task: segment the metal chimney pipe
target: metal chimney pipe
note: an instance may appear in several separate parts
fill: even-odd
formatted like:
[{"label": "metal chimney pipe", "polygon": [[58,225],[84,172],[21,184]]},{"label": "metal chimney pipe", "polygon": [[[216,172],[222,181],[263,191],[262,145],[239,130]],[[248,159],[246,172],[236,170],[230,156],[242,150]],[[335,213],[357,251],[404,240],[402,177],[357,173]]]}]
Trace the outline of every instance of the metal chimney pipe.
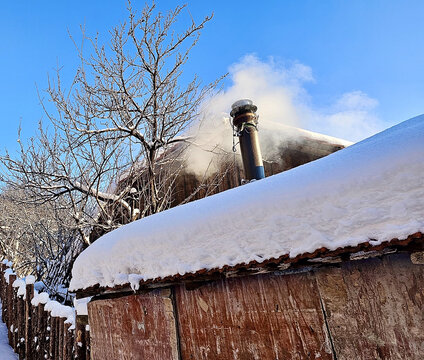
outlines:
[{"label": "metal chimney pipe", "polygon": [[256,107],[250,99],[243,99],[233,103],[230,115],[232,118],[232,123],[236,134],[239,138],[241,152],[245,175],[246,180],[263,179],[265,176],[261,152],[259,143],[257,127],[258,121],[258,116],[256,115],[257,105]]}]

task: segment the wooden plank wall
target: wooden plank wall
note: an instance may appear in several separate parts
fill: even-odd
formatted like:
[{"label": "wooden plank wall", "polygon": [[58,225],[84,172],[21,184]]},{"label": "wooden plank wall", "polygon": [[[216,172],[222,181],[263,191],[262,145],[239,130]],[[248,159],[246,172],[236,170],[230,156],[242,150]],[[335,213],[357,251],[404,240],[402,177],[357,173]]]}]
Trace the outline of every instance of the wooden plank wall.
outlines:
[{"label": "wooden plank wall", "polygon": [[176,299],[179,316],[179,328],[181,343],[182,359],[238,359],[242,360],[255,359],[332,359],[330,344],[324,331],[325,326],[315,278],[309,274],[298,274],[300,275],[276,276],[271,275],[255,276],[218,281],[205,285],[193,291],[186,291],[184,284],[176,288]]},{"label": "wooden plank wall", "polygon": [[169,289],[153,291],[144,295],[134,295],[116,298],[93,301],[88,304],[90,331],[91,359],[131,360],[138,359],[161,360],[178,360],[178,348],[175,321],[171,297]]},{"label": "wooden plank wall", "polygon": [[340,267],[323,269],[317,272],[317,281],[325,308],[326,315],[338,360],[340,359],[424,359],[424,265],[413,265],[408,254],[394,256],[342,263]]},{"label": "wooden plank wall", "polygon": [[128,359],[133,358],[166,359],[232,359],[236,360],[329,359],[424,359],[424,264],[411,264],[410,254],[394,254],[386,257],[346,262],[309,272],[286,275],[267,274],[210,282],[190,291],[183,285],[177,285],[168,293],[156,290],[151,293],[104,300],[96,300],[89,304],[89,317],[92,347],[92,359]]}]

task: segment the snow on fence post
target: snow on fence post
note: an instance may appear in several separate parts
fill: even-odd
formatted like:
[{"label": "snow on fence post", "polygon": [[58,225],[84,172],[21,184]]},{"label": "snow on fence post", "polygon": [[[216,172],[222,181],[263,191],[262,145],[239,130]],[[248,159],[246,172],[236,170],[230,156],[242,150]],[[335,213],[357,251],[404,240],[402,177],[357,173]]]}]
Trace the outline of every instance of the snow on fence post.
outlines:
[{"label": "snow on fence post", "polygon": [[[32,315],[32,308],[31,301],[34,296],[34,285],[32,281],[30,281],[24,286],[26,287],[25,302],[25,337],[24,335],[25,341],[25,349],[26,359],[33,359],[34,357],[33,347],[34,343],[33,341],[32,320],[33,322]],[[32,280],[29,276],[28,278]]]},{"label": "snow on fence post", "polygon": [[31,275],[19,280],[11,268],[11,263],[5,260],[0,265],[0,298],[3,304],[2,311],[3,319],[7,326],[8,330],[9,343],[17,354],[19,354],[19,359],[38,359],[69,360],[75,359],[77,351],[79,351],[79,360],[89,358],[89,351],[86,347],[86,342],[88,331],[85,327],[88,320],[86,315],[85,324],[81,324],[82,333],[81,346],[76,346],[75,325],[75,308],[63,305],[56,301],[50,300],[47,293],[38,293],[34,287],[35,278]]}]

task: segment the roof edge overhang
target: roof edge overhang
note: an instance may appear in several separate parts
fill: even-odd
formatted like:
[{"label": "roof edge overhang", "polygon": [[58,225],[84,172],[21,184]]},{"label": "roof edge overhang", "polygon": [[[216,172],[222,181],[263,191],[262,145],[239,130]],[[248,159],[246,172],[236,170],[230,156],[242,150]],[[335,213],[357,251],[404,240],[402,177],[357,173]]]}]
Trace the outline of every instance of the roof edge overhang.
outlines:
[{"label": "roof edge overhang", "polygon": [[374,257],[379,257],[399,252],[407,252],[412,253],[424,251],[424,233],[417,232],[404,239],[393,239],[374,246],[372,242],[376,239],[371,239],[356,246],[340,247],[333,251],[323,247],[318,249],[311,253],[304,253],[292,258],[287,255],[283,255],[277,258],[271,258],[261,262],[253,261],[232,266],[224,266],[220,268],[209,269],[202,269],[194,273],[187,273],[183,275],[177,274],[168,276],[163,278],[149,279],[140,281],[138,290],[134,291],[129,284],[125,284],[112,287],[103,287],[96,285],[74,291],[77,298],[99,295],[126,294],[142,293],[153,289],[167,287],[177,284],[184,283],[188,287],[195,287],[205,282],[228,278],[269,273],[275,273],[281,275],[310,271],[318,267],[335,264],[342,262],[358,260]]}]

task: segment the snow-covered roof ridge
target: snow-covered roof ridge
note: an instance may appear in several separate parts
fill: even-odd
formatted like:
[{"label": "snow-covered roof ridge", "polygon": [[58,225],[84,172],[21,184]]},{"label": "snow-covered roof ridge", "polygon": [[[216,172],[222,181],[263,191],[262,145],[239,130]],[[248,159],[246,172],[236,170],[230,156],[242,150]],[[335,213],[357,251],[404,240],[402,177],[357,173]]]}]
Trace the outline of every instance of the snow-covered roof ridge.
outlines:
[{"label": "snow-covered roof ridge", "polygon": [[323,247],[332,250],[342,247],[357,245],[373,239],[372,243],[376,245],[395,238],[403,239],[416,232],[424,232],[424,115],[404,122],[363,141],[321,159],[271,177],[163,212],[126,225],[102,237],[84,251],[75,261],[70,289],[74,290],[83,289],[96,285],[112,287],[137,281],[155,279],[179,274],[194,273],[203,269],[212,269],[275,258],[285,255],[292,257],[311,252]]},{"label": "snow-covered roof ridge", "polygon": [[259,134],[260,138],[264,131],[269,138],[270,132],[276,133],[275,137],[283,139],[297,139],[301,138],[308,139],[313,139],[329,143],[341,145],[345,147],[349,146],[353,144],[353,142],[343,139],[308,130],[301,128],[288,125],[277,122],[269,121],[261,121],[259,125]]}]

